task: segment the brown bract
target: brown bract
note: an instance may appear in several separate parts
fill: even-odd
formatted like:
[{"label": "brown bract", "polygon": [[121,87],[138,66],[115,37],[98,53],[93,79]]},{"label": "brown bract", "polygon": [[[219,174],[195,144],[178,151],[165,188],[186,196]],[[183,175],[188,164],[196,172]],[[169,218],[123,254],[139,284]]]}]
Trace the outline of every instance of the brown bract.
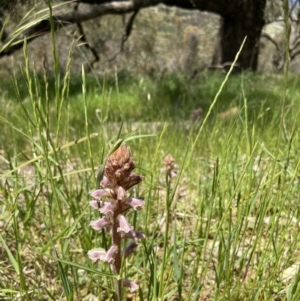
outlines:
[{"label": "brown bract", "polygon": [[114,189],[120,186],[127,190],[133,186],[141,182],[142,177],[136,175],[132,172],[135,167],[131,154],[129,150],[125,144],[122,144],[114,153],[110,155],[106,163],[104,176],[108,179],[109,183],[106,181],[102,181],[102,186],[106,188],[107,187]]}]

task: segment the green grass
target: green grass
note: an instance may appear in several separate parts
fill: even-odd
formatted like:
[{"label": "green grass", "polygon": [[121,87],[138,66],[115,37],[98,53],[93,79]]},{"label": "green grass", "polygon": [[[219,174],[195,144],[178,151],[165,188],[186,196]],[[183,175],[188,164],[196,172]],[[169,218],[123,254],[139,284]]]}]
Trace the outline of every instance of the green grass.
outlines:
[{"label": "green grass", "polygon": [[[113,292],[109,269],[103,265],[93,266],[86,254],[91,247],[104,246],[108,237],[98,236],[88,225],[94,214],[87,205],[89,200],[88,192],[96,187],[94,173],[113,142],[127,135],[156,134],[152,137],[134,139],[128,142],[137,164],[137,171],[145,176],[145,180],[136,193],[145,197],[147,208],[130,217],[138,229],[145,231],[147,237],[126,269],[130,277],[139,281],[141,289],[135,298],[142,300],[170,299],[175,296],[182,300],[200,300],[205,297],[214,300],[298,300],[297,273],[290,273],[288,281],[283,280],[284,271],[299,261],[298,242],[299,210],[298,152],[299,136],[298,129],[297,78],[291,78],[285,88],[282,77],[247,74],[231,77],[222,90],[220,96],[198,137],[199,124],[193,127],[190,118],[191,111],[200,106],[204,109],[204,117],[224,78],[224,75],[208,73],[191,82],[180,76],[170,75],[158,82],[149,78],[121,78],[115,79],[71,78],[55,92],[55,80],[28,72],[1,87],[3,91],[1,121],[2,134],[1,149],[1,250],[2,257],[0,291],[3,300],[14,300],[20,298],[27,300],[82,300],[95,295],[101,300],[108,300]],[[168,153],[174,157],[181,170],[177,182],[167,184],[161,170],[163,159]],[[238,112],[231,113],[232,107],[238,107]]]},{"label": "green grass", "polygon": [[[30,69],[25,47],[25,66],[23,72],[1,82],[0,113],[1,138],[0,149],[0,300],[93,300],[111,300],[113,293],[113,277],[108,266],[101,264],[93,265],[86,255],[91,248],[109,246],[110,237],[92,230],[88,223],[97,216],[88,205],[89,191],[96,188],[96,172],[113,144],[120,138],[126,138],[137,166],[135,172],[146,177],[131,194],[145,197],[145,209],[127,216],[135,228],[145,232],[147,238],[141,243],[135,255],[126,262],[125,272],[129,278],[139,282],[140,290],[134,294],[127,293],[127,300],[289,300],[298,301],[300,295],[298,266],[300,257],[299,228],[299,110],[298,95],[299,79],[295,77],[249,74],[231,75],[226,83],[224,74],[204,72],[191,81],[182,74],[167,74],[161,78],[120,74],[112,78],[97,78],[83,74],[77,77],[71,76],[68,67],[64,78],[57,69],[55,75],[37,74]],[[174,157],[179,167],[178,176],[169,183],[162,168],[162,161],[168,153]],[[191,112],[199,107],[203,108],[203,116],[196,123],[191,121]]]},{"label": "green grass", "polygon": [[[159,80],[146,77],[134,78],[129,75],[128,78],[113,79],[86,77],[86,100],[88,104],[87,110],[89,122],[95,127],[104,121],[119,122],[123,120],[132,121],[176,121],[189,119],[192,111],[201,106],[206,113],[214,97],[224,78],[223,74],[215,74],[207,72],[203,74],[195,80],[189,81],[183,75],[177,74],[167,75]],[[214,117],[218,113],[228,110],[233,107],[243,108],[244,102],[243,97],[247,98],[248,106],[248,114],[264,126],[274,118],[278,118],[284,89],[281,78],[266,75],[256,76],[252,74],[245,74],[242,79],[236,76],[232,78],[224,88],[216,105],[213,109]],[[4,82],[1,90],[7,100],[4,104],[4,109],[13,121],[19,118],[20,112],[26,109],[32,114],[32,103],[28,93],[28,87],[26,78],[20,76],[14,80],[18,83],[14,86],[11,79]],[[63,116],[69,118],[69,124],[84,125],[84,116],[82,108],[82,77],[72,78],[67,90],[67,96],[64,100],[64,108],[72,105],[72,115],[67,110],[62,110]],[[55,79],[47,79],[47,94],[43,76],[37,76],[36,81],[38,91],[32,91],[42,104],[48,103],[50,109],[55,109]],[[289,103],[294,100],[298,82],[297,77],[290,80],[287,95]],[[56,120],[52,117],[51,124],[56,128]],[[96,113],[97,109],[101,109],[101,113]]]},{"label": "green grass", "polygon": [[[219,98],[199,135],[199,123],[192,126],[190,116],[192,109],[202,106],[205,115],[224,79],[224,75],[208,73],[191,82],[178,75],[167,76],[158,82],[150,78],[95,79],[88,77],[70,79],[70,85],[61,85],[55,93],[55,82],[29,72],[12,80],[14,88],[2,84],[1,119],[1,244],[0,292],[2,300],[87,300],[93,295],[102,300],[111,299],[113,287],[109,269],[104,265],[92,265],[86,254],[89,249],[107,244],[109,239],[94,232],[88,224],[95,214],[88,206],[88,192],[96,187],[95,172],[112,144],[120,137],[155,133],[154,137],[138,137],[128,142],[137,165],[137,173],[145,175],[145,180],[134,194],[145,196],[146,208],[129,217],[137,229],[146,232],[147,238],[140,246],[136,255],[128,261],[126,268],[129,278],[139,281],[141,289],[133,298],[139,300],[170,300],[175,296],[181,300],[249,300],[298,300],[297,265],[300,256],[298,239],[299,215],[298,147],[299,143],[297,90],[298,78],[290,78],[285,88],[282,77],[247,74],[231,77],[222,90]],[[163,159],[169,153],[175,158],[180,170],[177,180],[167,184],[161,171]],[[295,272],[287,270],[295,265]],[[235,106],[239,110],[231,113]]]}]

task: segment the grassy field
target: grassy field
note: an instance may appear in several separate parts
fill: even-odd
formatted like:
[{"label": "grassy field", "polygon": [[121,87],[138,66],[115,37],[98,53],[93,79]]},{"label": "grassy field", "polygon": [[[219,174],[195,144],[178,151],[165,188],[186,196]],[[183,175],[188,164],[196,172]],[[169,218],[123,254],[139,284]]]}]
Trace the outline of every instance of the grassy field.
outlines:
[{"label": "grassy field", "polygon": [[[122,278],[127,278],[139,283],[139,289],[133,293],[126,291],[123,300],[291,300],[298,301],[300,297],[298,283],[300,278],[299,207],[299,106],[298,96],[299,78],[292,76],[251,74],[246,73],[238,75],[204,72],[191,79],[179,72],[173,73],[132,76],[125,72],[116,73],[114,77],[97,77],[83,73],[71,77],[69,61],[64,76],[60,73],[56,57],[53,76],[46,70],[37,74],[32,68],[25,48],[24,52],[25,62],[23,70],[10,78],[2,78],[0,85],[1,124],[0,163],[0,300],[113,300],[115,276],[105,263],[92,263],[87,254],[89,250],[99,247],[107,249],[112,239],[105,231],[99,233],[90,227],[90,222],[98,217],[96,213],[89,205],[90,192],[98,186],[97,174],[116,142],[121,140],[129,146],[136,165],[136,173],[144,177],[143,182],[132,189],[131,195],[145,198],[145,207],[141,210],[132,212],[126,217],[136,230],[144,232],[146,237],[140,242],[135,254],[128,258],[122,268]],[[169,178],[162,163],[168,154],[175,159],[174,178]]]},{"label": "grassy field", "polygon": [[[88,192],[96,188],[96,172],[113,144],[120,138],[126,140],[136,163],[136,172],[146,178],[131,194],[145,197],[145,209],[130,214],[128,218],[135,228],[146,233],[135,254],[126,263],[123,273],[140,284],[138,292],[125,294],[128,300],[300,300],[298,263],[300,259],[299,228],[299,127],[298,78],[247,74],[231,76],[225,84],[225,74],[203,73],[191,82],[179,74],[166,76],[159,80],[147,77],[129,78],[121,74],[114,78],[72,77],[59,78],[58,74],[52,79],[25,69],[24,74],[1,83],[1,132],[0,241],[0,300],[111,300],[113,292],[112,274],[108,266],[102,263],[93,264],[86,254],[91,248],[108,246],[111,236],[93,230],[88,223],[97,216],[88,204],[91,199]],[[162,162],[169,153],[178,165],[177,176],[171,181],[167,181]],[[193,121],[191,113],[200,106],[204,112]]]}]

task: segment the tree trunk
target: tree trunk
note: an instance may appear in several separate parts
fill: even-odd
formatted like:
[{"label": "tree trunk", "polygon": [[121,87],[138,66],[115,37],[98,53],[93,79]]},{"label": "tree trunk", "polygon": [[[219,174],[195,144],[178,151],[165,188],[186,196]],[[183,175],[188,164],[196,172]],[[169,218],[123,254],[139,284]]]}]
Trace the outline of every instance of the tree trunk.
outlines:
[{"label": "tree trunk", "polygon": [[255,71],[258,65],[259,43],[262,28],[264,24],[264,11],[266,3],[266,0],[238,0],[210,1],[210,3],[206,0],[194,0],[193,3],[201,10],[213,11],[221,15],[222,17],[221,25],[219,35],[219,40],[216,47],[212,64],[216,67],[225,67],[234,61],[234,59],[245,37],[247,37],[246,41],[237,62],[237,69],[244,70],[246,69]]}]

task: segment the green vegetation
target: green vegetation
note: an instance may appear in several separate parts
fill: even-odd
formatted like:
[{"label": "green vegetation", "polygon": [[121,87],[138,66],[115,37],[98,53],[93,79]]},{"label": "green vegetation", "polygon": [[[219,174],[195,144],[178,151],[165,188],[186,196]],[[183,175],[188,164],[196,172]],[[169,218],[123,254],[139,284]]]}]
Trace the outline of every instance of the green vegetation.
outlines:
[{"label": "green vegetation", "polygon": [[[45,75],[38,76],[26,69],[23,75],[1,83],[1,188],[0,192],[1,262],[0,294],[2,300],[91,300],[93,295],[102,300],[110,300],[113,286],[109,268],[103,264],[93,265],[86,252],[93,247],[109,245],[109,238],[94,232],[88,224],[96,213],[88,207],[89,191],[96,187],[95,172],[115,141],[126,136],[133,138],[127,142],[136,161],[138,172],[146,178],[134,194],[145,196],[146,208],[129,216],[136,229],[144,231],[147,237],[125,269],[130,279],[140,282],[140,291],[136,294],[127,294],[128,300],[172,300],[176,295],[179,300],[284,300],[298,300],[300,291],[298,287],[299,236],[299,160],[298,156],[299,126],[297,95],[298,78],[285,79],[281,77],[247,74],[230,76],[202,129],[201,125],[224,79],[222,74],[204,73],[191,81],[180,75],[168,75],[159,80],[145,77],[131,78],[121,75],[114,78],[102,78],[88,77],[83,74],[81,78],[49,78]],[[179,167],[179,175],[170,183],[166,182],[161,163],[167,154],[172,154]],[[191,112],[198,107],[203,107],[203,114],[196,122],[191,121]],[[139,137],[144,134],[156,134],[152,137]]]},{"label": "green vegetation", "polygon": [[[32,68],[26,51],[24,51],[25,63],[23,72],[2,80],[0,86],[0,124],[1,128],[0,161],[0,300],[112,300],[114,276],[106,264],[93,264],[86,254],[91,248],[110,246],[110,236],[94,231],[88,224],[99,216],[89,206],[89,192],[97,187],[96,172],[117,140],[125,138],[136,163],[136,173],[145,177],[144,181],[133,190],[132,195],[145,197],[145,209],[128,215],[128,219],[135,229],[146,234],[135,255],[129,259],[122,269],[126,277],[141,284],[138,293],[126,293],[127,300],[277,300],[298,301],[300,293],[298,268],[300,255],[299,230],[299,164],[298,151],[299,139],[298,96],[299,78],[286,76],[244,74],[227,78],[225,74],[204,72],[191,79],[180,73],[163,74],[159,77],[140,75],[135,77],[124,72],[108,78],[82,74],[76,77],[70,75],[70,59],[64,76],[60,74],[56,52],[52,76],[47,69],[37,74]],[[163,169],[163,160],[170,153],[178,166],[177,176],[170,180]]]}]

